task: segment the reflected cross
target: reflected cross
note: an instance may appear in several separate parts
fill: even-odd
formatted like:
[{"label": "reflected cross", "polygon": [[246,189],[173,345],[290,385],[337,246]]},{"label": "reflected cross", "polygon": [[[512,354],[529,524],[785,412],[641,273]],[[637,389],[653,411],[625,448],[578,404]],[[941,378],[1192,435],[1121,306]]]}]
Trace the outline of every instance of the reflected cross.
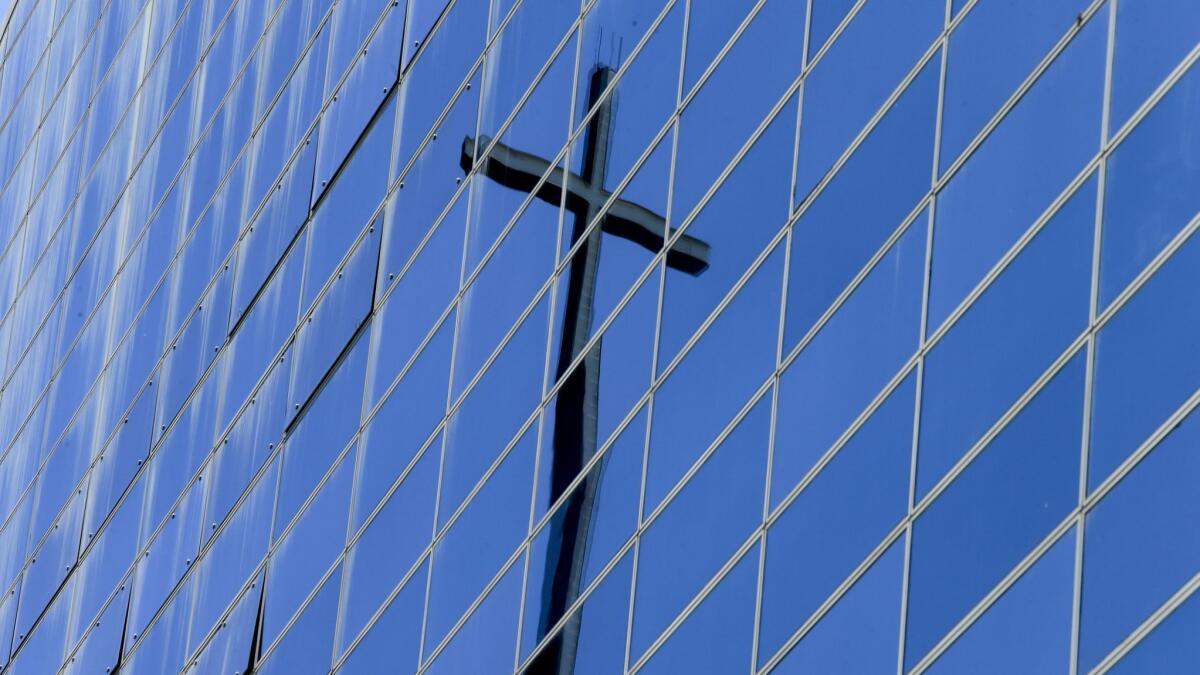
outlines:
[{"label": "reflected cross", "polygon": [[[657,254],[674,231],[667,227],[664,217],[638,204],[614,197],[605,187],[614,113],[614,95],[599,101],[616,72],[610,67],[598,66],[590,77],[588,108],[597,108],[587,126],[582,171],[576,175],[541,158],[496,142],[483,162],[479,173],[507,188],[532,193],[538,198],[557,206],[562,202],[574,218],[571,240],[579,245],[569,268],[555,381],[562,378],[588,342],[592,323],[602,234],[623,238]],[[556,396],[551,466],[551,495],[561,495],[596,451],[601,337],[580,362],[572,375],[564,381]],[[539,621],[540,634],[544,635],[579,596],[598,480],[590,479],[580,485],[559,516],[551,522]],[[665,257],[666,266],[695,277],[708,268],[709,245],[686,234],[679,235]],[[570,619],[552,645],[557,654],[542,654],[554,661],[559,674],[573,672],[579,621]],[[490,137],[465,138],[459,165],[468,172],[477,154],[493,143]],[[611,204],[596,227],[587,228],[611,200]]]}]

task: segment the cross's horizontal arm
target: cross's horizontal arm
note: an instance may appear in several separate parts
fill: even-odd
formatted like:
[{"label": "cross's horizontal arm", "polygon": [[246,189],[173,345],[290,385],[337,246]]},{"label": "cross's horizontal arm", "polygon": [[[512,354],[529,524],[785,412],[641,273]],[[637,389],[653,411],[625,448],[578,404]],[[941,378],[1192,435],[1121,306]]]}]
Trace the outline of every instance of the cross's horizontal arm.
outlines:
[{"label": "cross's horizontal arm", "polygon": [[[490,179],[508,188],[524,192],[534,192],[537,198],[558,206],[566,181],[568,208],[586,212],[591,205],[597,209],[611,198],[611,192],[591,185],[576,174],[569,174],[559,165],[550,170],[550,163],[544,159],[497,142],[484,162],[482,173]],[[622,199],[612,202],[602,224],[603,232],[628,240],[656,253],[662,248],[666,225],[663,217],[638,204]],[[707,243],[684,233],[678,237],[667,255],[667,266],[694,276],[702,273],[708,268],[710,248]],[[464,171],[469,171],[477,153],[491,143],[491,139],[485,136],[478,139],[464,138],[460,163]],[[545,182],[538,184],[549,169]]]}]

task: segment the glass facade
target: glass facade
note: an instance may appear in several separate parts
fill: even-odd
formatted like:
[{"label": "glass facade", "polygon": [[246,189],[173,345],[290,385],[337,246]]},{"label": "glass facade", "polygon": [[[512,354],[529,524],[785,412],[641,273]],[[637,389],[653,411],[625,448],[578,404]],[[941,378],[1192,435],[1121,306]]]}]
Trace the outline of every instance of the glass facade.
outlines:
[{"label": "glass facade", "polygon": [[1200,452],[1200,107],[1200,4],[1186,0],[2,0],[8,21],[0,42],[0,671],[7,673],[935,673],[1200,673]]}]

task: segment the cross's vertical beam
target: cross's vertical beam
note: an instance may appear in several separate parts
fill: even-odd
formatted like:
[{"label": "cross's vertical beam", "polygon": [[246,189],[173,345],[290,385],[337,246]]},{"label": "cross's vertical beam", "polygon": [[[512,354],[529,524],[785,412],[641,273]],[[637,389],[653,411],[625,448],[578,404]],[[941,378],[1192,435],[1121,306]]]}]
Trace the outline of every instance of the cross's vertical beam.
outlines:
[{"label": "cross's vertical beam", "polygon": [[[583,358],[576,370],[563,384],[556,397],[551,466],[551,494],[561,494],[596,451],[601,339]],[[579,596],[590,535],[590,523],[599,480],[593,476],[578,487],[579,495],[566,504],[566,511],[551,524],[550,543],[543,582],[540,626],[543,635]],[[583,239],[569,268],[556,375],[562,378],[588,341],[593,318],[595,290],[603,228],[586,229],[604,204],[596,200],[587,200],[581,204],[571,204],[574,217],[571,242]],[[613,116],[613,100],[611,96],[600,103],[588,126],[581,174],[582,182],[601,191],[606,177]],[[579,619],[577,615],[568,621],[555,644],[558,653],[542,656],[557,662],[557,673],[573,673],[579,633]],[[589,85],[589,107],[594,106],[611,81],[615,71],[602,65],[593,71]]]}]

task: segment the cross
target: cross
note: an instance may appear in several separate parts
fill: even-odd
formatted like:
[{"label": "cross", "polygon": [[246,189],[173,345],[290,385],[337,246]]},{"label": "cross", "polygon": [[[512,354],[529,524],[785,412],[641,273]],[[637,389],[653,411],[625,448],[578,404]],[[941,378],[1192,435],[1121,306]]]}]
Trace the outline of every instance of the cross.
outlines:
[{"label": "cross", "polygon": [[[562,203],[574,215],[571,242],[581,242],[570,265],[556,378],[560,380],[587,344],[592,321],[602,234],[629,240],[657,254],[676,230],[667,227],[664,217],[636,203],[621,199],[614,199],[597,226],[587,229],[613,195],[604,188],[611,142],[615,95],[598,102],[616,73],[611,67],[599,66],[591,72],[588,109],[599,104],[586,129],[584,162],[579,175],[551,165],[549,161],[496,142],[480,168],[480,174],[506,187],[530,193],[556,206]],[[596,451],[601,337],[580,362],[576,371],[557,392],[551,466],[551,493],[561,495]],[[543,585],[539,627],[543,636],[579,596],[598,480],[586,480],[552,524]],[[685,234],[679,235],[665,257],[666,266],[695,277],[708,268],[709,244]],[[548,648],[558,653],[539,656],[557,661],[557,673],[573,673],[579,622],[572,619]],[[468,173],[477,153],[492,143],[492,138],[464,139],[460,165]]]}]

